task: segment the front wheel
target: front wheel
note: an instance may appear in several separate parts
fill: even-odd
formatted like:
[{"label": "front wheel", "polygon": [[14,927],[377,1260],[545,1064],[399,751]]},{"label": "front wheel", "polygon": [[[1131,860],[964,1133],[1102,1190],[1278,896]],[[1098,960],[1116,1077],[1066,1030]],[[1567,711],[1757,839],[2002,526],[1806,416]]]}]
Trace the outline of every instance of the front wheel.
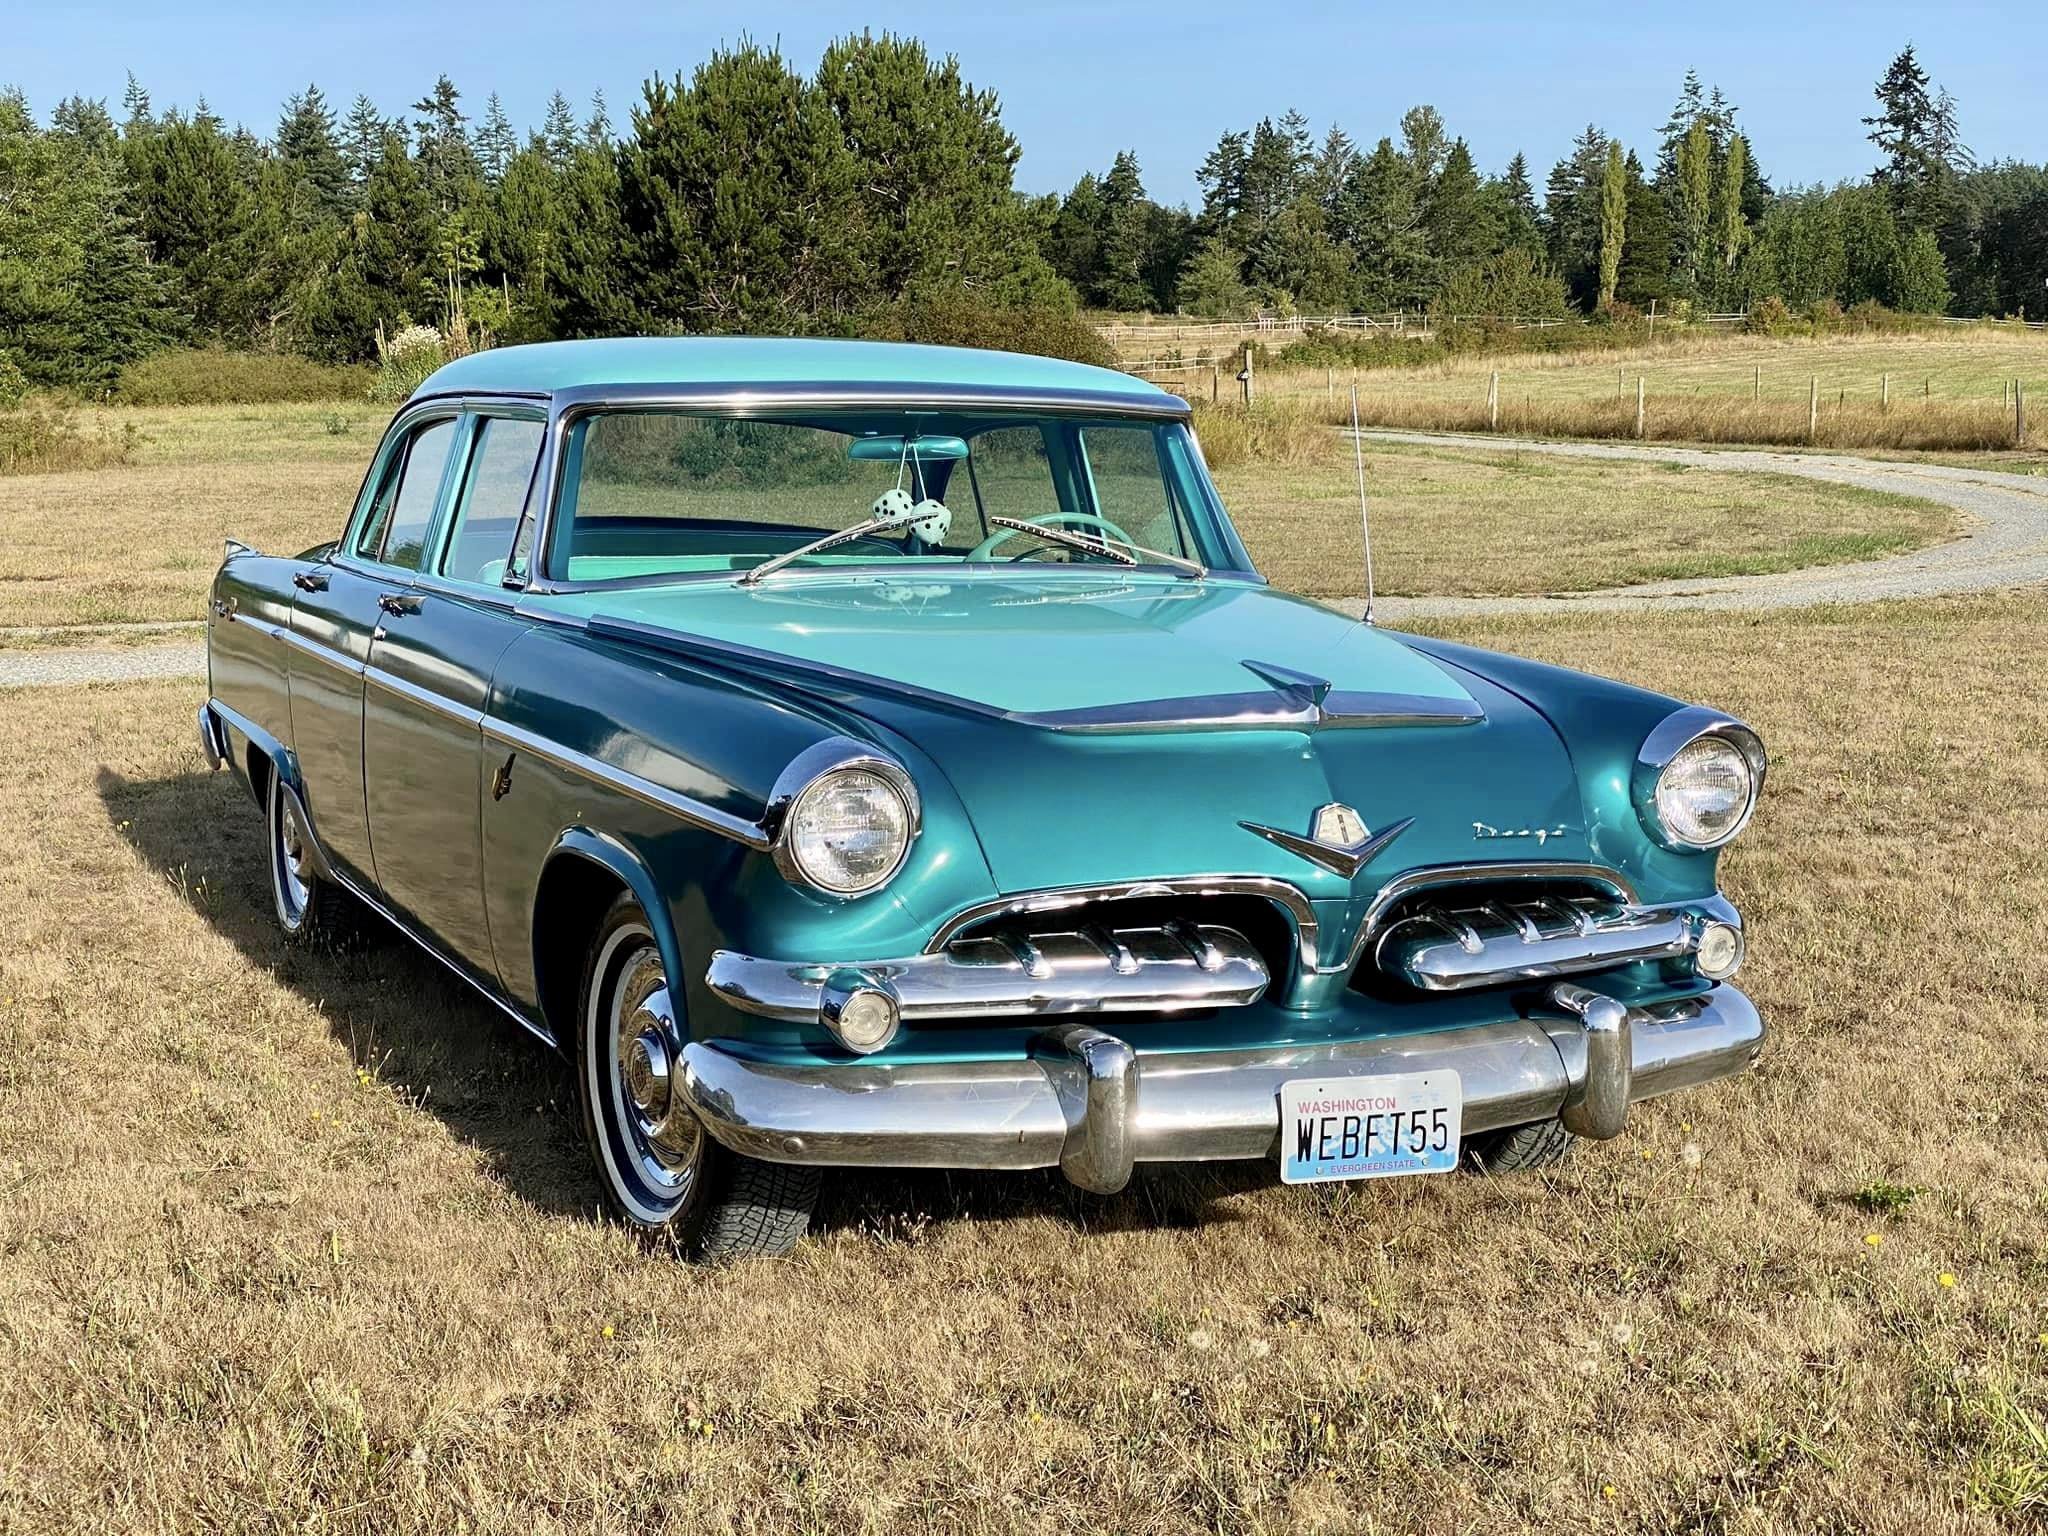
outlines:
[{"label": "front wheel", "polygon": [[1558,1165],[1568,1156],[1574,1139],[1559,1119],[1552,1119],[1474,1135],[1465,1141],[1465,1161],[1478,1172],[1493,1174],[1533,1171]]},{"label": "front wheel", "polygon": [[685,1101],[681,1089],[681,1052],[688,1038],[682,1026],[680,994],[671,985],[646,916],[633,896],[622,893],[601,921],[586,961],[580,992],[577,1073],[586,1132],[610,1211],[643,1234],[667,1236],[691,1257],[712,1261],[787,1253],[807,1232],[820,1181],[816,1168],[767,1163],[733,1154],[710,1138]]}]

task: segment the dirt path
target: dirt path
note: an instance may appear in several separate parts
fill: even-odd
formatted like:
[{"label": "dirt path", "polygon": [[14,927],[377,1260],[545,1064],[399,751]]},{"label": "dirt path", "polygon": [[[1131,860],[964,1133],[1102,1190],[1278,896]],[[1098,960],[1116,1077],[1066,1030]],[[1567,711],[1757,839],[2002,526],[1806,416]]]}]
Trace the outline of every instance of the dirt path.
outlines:
[{"label": "dirt path", "polygon": [[[1625,588],[1551,596],[1460,598],[1385,597],[1378,601],[1377,615],[1393,623],[1437,617],[1582,611],[1642,611],[1658,609],[1755,609],[1919,597],[2048,583],[2048,480],[1998,471],[1764,450],[1710,450],[1367,430],[1369,440],[1560,455],[1678,462],[1704,468],[1788,474],[1936,500],[1965,514],[1970,529],[1959,540],[1884,559],[1765,575],[1660,582]],[[0,689],[205,676],[204,643],[184,640],[173,644],[0,650]],[[181,626],[139,625],[117,627],[137,634]],[[1363,601],[1339,599],[1332,605],[1356,613]]]},{"label": "dirt path", "polygon": [[[2001,589],[2048,581],[2048,479],[1998,471],[1769,450],[1709,450],[1602,443],[1548,442],[1469,435],[1366,430],[1368,440],[1584,457],[1676,462],[1703,468],[1788,474],[1937,501],[1964,513],[1970,529],[1956,540],[1894,557],[1766,575],[1681,580],[1554,596],[1465,598],[1391,597],[1379,600],[1377,613],[1391,622],[1434,617],[1597,610],[1640,611],[1663,608],[1753,609],[1871,601]],[[1334,606],[1360,612],[1362,601],[1340,599]]]}]

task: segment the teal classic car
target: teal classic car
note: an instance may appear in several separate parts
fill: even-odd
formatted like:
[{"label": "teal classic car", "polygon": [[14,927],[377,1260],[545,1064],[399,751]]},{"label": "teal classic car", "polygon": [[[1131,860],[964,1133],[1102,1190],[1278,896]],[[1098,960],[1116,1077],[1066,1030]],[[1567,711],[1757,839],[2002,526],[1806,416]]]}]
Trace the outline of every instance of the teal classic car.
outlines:
[{"label": "teal classic car", "polygon": [[1744,955],[1740,918],[1717,888],[1718,851],[1747,824],[1765,773],[1758,737],[1730,717],[1600,678],[1379,628],[1270,588],[1253,568],[1207,474],[1184,402],[1123,374],[1038,358],[928,347],[789,340],[645,339],[503,348],[449,363],[395,416],[336,541],[289,559],[231,546],[213,587],[202,748],[246,783],[265,815],[276,917],[295,936],[352,904],[382,915],[573,1063],[599,1187],[618,1218],[708,1257],[783,1250],[805,1232],[822,1167],[1060,1168],[1079,1187],[1113,1193],[1143,1161],[1264,1159],[1287,1181],[1532,1167],[1622,1130],[1629,1103],[1747,1069],[1764,1035],[1756,1008],[1728,982]]}]

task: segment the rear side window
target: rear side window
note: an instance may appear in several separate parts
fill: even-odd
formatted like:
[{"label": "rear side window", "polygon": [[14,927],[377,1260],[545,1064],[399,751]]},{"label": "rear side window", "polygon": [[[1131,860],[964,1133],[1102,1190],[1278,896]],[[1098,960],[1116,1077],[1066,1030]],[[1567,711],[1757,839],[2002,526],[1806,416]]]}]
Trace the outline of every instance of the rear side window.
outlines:
[{"label": "rear side window", "polygon": [[457,503],[454,525],[440,569],[442,574],[462,582],[496,586],[502,584],[541,444],[544,426],[538,421],[514,418],[482,418],[477,423],[467,477]]},{"label": "rear side window", "polygon": [[405,570],[419,570],[454,432],[453,419],[432,422],[412,435],[390,462],[355,547],[356,555]]}]

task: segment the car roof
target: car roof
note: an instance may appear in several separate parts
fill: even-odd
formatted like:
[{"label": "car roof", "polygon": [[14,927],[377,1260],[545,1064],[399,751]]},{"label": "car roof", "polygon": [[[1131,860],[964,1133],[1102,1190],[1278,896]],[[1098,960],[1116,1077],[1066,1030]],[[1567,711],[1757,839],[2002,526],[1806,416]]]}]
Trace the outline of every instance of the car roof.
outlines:
[{"label": "car roof", "polygon": [[881,386],[1000,392],[1083,394],[1157,408],[1176,398],[1153,384],[1115,370],[1040,356],[951,346],[828,339],[727,337],[635,337],[530,344],[491,349],[451,361],[433,373],[414,396],[481,393],[537,395],[606,387],[823,385],[833,387]]}]

